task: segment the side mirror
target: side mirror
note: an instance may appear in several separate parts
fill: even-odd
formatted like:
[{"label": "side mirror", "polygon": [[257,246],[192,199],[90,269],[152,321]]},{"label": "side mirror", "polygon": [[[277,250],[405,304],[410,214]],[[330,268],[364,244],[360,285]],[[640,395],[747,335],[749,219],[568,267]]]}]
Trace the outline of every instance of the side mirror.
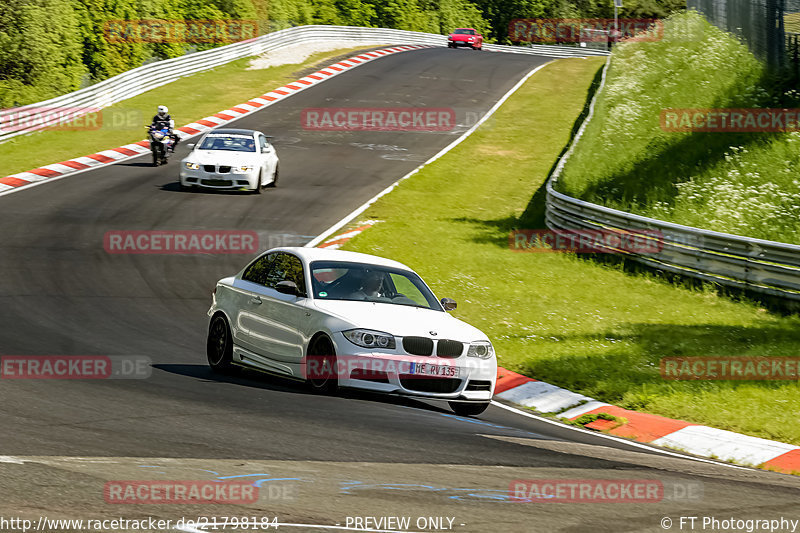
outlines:
[{"label": "side mirror", "polygon": [[450,298],[441,298],[440,302],[445,310],[448,311],[452,311],[452,310],[456,309],[457,305],[456,301]]},{"label": "side mirror", "polygon": [[284,280],[285,281],[278,282],[275,287],[278,292],[283,294],[287,294],[295,296],[303,296],[300,292],[296,284],[292,281]]}]

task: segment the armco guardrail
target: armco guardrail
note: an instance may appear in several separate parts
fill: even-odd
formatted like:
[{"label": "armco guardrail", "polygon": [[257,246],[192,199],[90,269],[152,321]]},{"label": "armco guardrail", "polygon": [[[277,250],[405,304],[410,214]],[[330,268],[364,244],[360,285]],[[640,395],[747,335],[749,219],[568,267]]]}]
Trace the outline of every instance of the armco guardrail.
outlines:
[{"label": "armco guardrail", "polygon": [[[590,110],[570,148],[561,159],[546,185],[546,225],[552,229],[616,231],[621,235],[649,230],[649,234],[638,234],[639,238],[656,242],[647,249],[660,251],[646,254],[633,253],[629,250],[615,250],[656,269],[684,275],[794,301],[800,301],[800,246],[723,233],[666,222],[598,205],[571,197],[555,190],[559,175],[593,114],[595,101],[604,86],[610,60],[603,71],[603,80],[590,106]],[[659,232],[657,237],[651,232]]]},{"label": "armco guardrail", "polygon": [[[365,44],[418,44],[440,46],[446,46],[446,36],[402,30],[339,26],[299,26],[278,31],[253,39],[142,66],[78,91],[48,100],[0,112],[0,142],[52,125],[47,116],[60,109],[67,110],[67,116],[77,117],[88,112],[98,110],[189,75],[211,69],[238,59],[249,57],[294,44],[319,41],[355,41]],[[517,47],[486,44],[485,49],[491,51],[543,55],[553,57],[576,57],[592,55],[607,55],[607,52],[576,47],[539,45],[530,47]],[[18,120],[21,115],[26,115],[26,125],[21,127]]]}]

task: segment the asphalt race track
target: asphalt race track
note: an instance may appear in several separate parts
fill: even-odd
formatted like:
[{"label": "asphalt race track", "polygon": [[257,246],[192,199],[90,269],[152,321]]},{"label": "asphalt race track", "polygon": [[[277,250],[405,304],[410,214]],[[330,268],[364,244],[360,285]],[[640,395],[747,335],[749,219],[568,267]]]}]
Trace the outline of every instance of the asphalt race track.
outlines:
[{"label": "asphalt race track", "polygon": [[[352,393],[331,397],[311,395],[303,386],[253,374],[222,379],[210,373],[205,362],[206,314],[215,280],[238,271],[250,258],[242,255],[111,255],[103,249],[103,236],[109,230],[254,230],[262,236],[262,244],[303,244],[451,142],[525,74],[547,58],[463,50],[425,49],[388,56],[350,71],[234,123],[235,127],[260,129],[273,136],[281,161],[280,184],[262,194],[179,192],[176,184],[178,161],[186,152],[185,145],[167,167],[151,168],[147,156],[0,197],[0,355],[142,355],[153,360],[152,376],[142,380],[0,380],[0,516],[65,518],[243,516],[276,517],[283,523],[346,526],[348,517],[411,516],[411,531],[515,532],[662,531],[662,517],[670,517],[677,531],[679,516],[728,518],[799,519],[800,482],[794,477],[674,457],[532,419],[493,406],[476,420],[456,417],[444,406]],[[103,485],[110,480],[224,479],[231,476],[260,481],[261,499],[252,505],[115,505],[104,502]],[[453,107],[461,126],[452,132],[312,132],[301,129],[300,114],[305,107]],[[665,499],[654,503],[525,503],[509,501],[509,486],[515,479],[656,479],[665,487]],[[421,517],[450,517],[441,526],[416,520]],[[286,531],[330,531],[310,526],[285,527]]]}]

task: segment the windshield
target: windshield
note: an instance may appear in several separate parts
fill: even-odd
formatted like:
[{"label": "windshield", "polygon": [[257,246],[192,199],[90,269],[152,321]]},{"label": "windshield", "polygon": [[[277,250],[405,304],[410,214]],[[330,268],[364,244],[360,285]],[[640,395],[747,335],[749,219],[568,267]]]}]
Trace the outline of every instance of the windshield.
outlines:
[{"label": "windshield", "polygon": [[456,34],[461,35],[475,35],[475,31],[471,29],[457,29],[452,33]]},{"label": "windshield", "polygon": [[229,151],[252,152],[256,152],[256,147],[255,142],[252,136],[228,134],[209,134],[204,139],[199,148],[202,150],[220,150]]},{"label": "windshield", "polygon": [[409,271],[374,265],[357,263],[328,261],[319,261],[311,263],[311,278],[314,298],[328,300],[365,301],[419,307],[442,311],[441,305],[419,276]]}]

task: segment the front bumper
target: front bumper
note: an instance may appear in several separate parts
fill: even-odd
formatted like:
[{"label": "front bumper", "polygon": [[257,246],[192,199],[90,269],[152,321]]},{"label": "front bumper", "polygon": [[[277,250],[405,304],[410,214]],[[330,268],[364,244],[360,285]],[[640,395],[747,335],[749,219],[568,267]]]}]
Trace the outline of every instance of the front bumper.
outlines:
[{"label": "front bumper", "polygon": [[199,169],[187,169],[183,163],[180,172],[180,181],[183,186],[195,186],[213,189],[255,189],[258,179],[258,173],[256,169],[245,173],[223,172],[216,171],[212,172],[204,170],[202,165]]},{"label": "front bumper", "polygon": [[448,41],[448,45],[454,47],[474,47],[476,43],[467,41],[463,41],[459,40],[458,41],[450,40],[452,41]]},{"label": "front bumper", "polygon": [[[334,335],[337,355],[337,366],[336,373],[340,386],[398,395],[434,399],[472,401],[489,401],[493,397],[497,374],[497,358],[483,359],[462,355],[458,357],[421,356],[373,351],[353,345],[340,332]],[[436,370],[430,367],[438,367],[441,375],[432,375],[419,372]],[[457,369],[458,377],[451,377],[453,369]]]}]

